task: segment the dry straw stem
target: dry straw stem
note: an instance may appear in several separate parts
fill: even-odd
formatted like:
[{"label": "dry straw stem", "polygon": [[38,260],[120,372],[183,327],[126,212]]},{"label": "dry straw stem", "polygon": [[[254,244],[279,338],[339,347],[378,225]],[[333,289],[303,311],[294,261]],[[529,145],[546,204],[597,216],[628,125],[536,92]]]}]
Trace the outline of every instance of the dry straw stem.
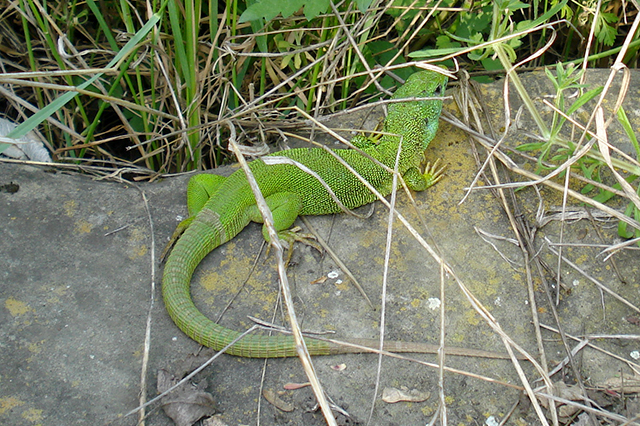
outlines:
[{"label": "dry straw stem", "polygon": [[[529,292],[529,299],[532,303],[531,307],[542,365],[546,367],[546,360],[544,347],[539,329],[539,322],[535,305],[535,298],[533,293],[532,276],[529,266],[529,260],[530,255],[527,250],[532,251],[533,246],[533,242],[530,237],[529,233],[525,227],[520,226],[520,221],[516,220],[517,214],[511,211],[510,205],[518,206],[514,194],[510,191],[509,187],[500,183],[500,174],[493,159],[499,151],[500,142],[492,145],[486,146],[488,153],[487,158],[476,177],[472,186],[479,180],[480,175],[484,175],[485,168],[489,166],[492,179],[486,179],[497,183],[490,186],[499,197],[504,210],[508,216],[511,223],[512,228],[516,234],[518,244],[521,248],[525,266]],[[456,97],[465,102],[460,108],[464,113],[465,118],[467,121],[471,115],[466,113],[470,106],[473,106],[473,102],[469,102],[469,95]],[[568,346],[565,341],[565,346],[567,349],[568,358],[574,369],[575,375],[579,376],[580,372],[576,369]],[[552,415],[552,420],[555,425],[558,421],[554,406],[552,406],[550,411]],[[480,122],[477,118],[478,116],[474,109],[472,114],[476,120],[476,128],[482,129]],[[541,422],[545,423],[546,421],[536,406],[535,408]],[[555,306],[551,303],[551,308],[558,324],[559,320],[555,311]],[[509,191],[511,203],[508,203],[504,191]],[[513,363],[520,375],[526,380],[520,370],[518,365]],[[535,264],[541,269],[536,256],[534,256]],[[549,377],[549,373],[544,373],[543,378]],[[527,390],[531,400],[531,392],[529,387]],[[547,380],[547,389],[553,389],[549,385]],[[564,335],[561,334],[564,342],[565,340]],[[548,300],[551,302],[550,295]]]},{"label": "dry straw stem", "polygon": [[[527,281],[531,283],[531,274],[529,270],[529,255],[524,249],[524,247],[534,247],[529,239],[528,232],[517,231],[520,229],[519,223],[515,221],[515,217],[504,197],[503,190],[512,190],[512,188],[541,183],[549,186],[562,192],[564,198],[563,209],[566,204],[566,197],[571,196],[602,209],[620,219],[637,227],[637,223],[631,219],[585,197],[568,189],[568,180],[565,180],[565,185],[563,186],[556,184],[549,179],[567,169],[567,175],[570,168],[577,160],[590,151],[591,146],[595,141],[599,141],[600,147],[604,151],[601,159],[616,173],[614,168],[613,159],[607,156],[610,147],[606,142],[605,124],[602,112],[599,106],[609,87],[617,69],[614,65],[612,72],[599,101],[591,117],[597,119],[599,135],[593,135],[593,141],[585,146],[568,161],[561,165],[560,169],[553,172],[548,176],[543,177],[537,176],[518,167],[501,151],[501,144],[507,132],[508,126],[509,109],[505,107],[505,118],[507,122],[505,126],[505,133],[499,142],[492,141],[487,143],[490,139],[479,135],[483,131],[477,132],[473,131],[469,132],[480,144],[484,146],[488,153],[487,158],[473,182],[469,190],[476,190],[475,184],[488,165],[491,169],[491,173],[495,184],[485,186],[484,189],[489,189],[497,191],[503,201],[503,205],[510,219],[512,226],[518,237],[519,243],[522,248],[527,272]],[[510,170],[520,174],[534,181],[533,182],[504,184],[500,183],[499,177],[494,160],[496,158]],[[542,364],[546,365],[544,354],[544,347],[541,339],[539,330],[541,327],[537,318],[537,311],[532,304],[531,307],[538,341]],[[555,399],[559,402],[579,406],[589,413],[601,415],[607,417],[616,417],[622,420],[622,416],[612,415],[601,410],[596,409],[567,401],[562,401],[556,398],[552,397],[547,399],[551,401]],[[580,378],[580,373],[573,362],[572,350],[570,350],[566,341],[566,336],[560,327],[559,331],[567,352],[568,362],[571,363],[576,377]],[[636,201],[637,196],[633,188],[629,188],[619,194]],[[618,106],[621,102],[626,92],[626,82],[629,81],[625,78],[623,81],[623,88],[617,102]],[[637,162],[627,156],[626,160],[631,160],[626,165],[635,169]],[[559,320],[555,311],[555,306],[549,296],[550,306],[559,325]],[[531,303],[535,301],[532,292],[532,287],[529,283],[530,299]],[[582,136],[578,145],[579,149],[587,130],[583,130]],[[545,125],[539,126],[543,135],[547,133]],[[517,206],[513,193],[511,197],[512,204]],[[520,235],[526,236],[526,246],[521,239]],[[541,269],[540,265],[537,261],[537,256],[534,256],[535,264]],[[554,415],[552,421],[557,425],[558,419]],[[563,258],[561,253],[556,253],[559,259]],[[584,393],[584,387],[580,381],[579,383]],[[555,415],[555,410],[551,408],[551,414]],[[552,389],[548,384],[546,389]],[[460,110],[466,111],[465,107]],[[615,178],[621,179],[620,175]],[[534,116],[535,111],[531,111]],[[543,422],[546,420],[539,418]],[[553,105],[547,102],[549,106]]]},{"label": "dry straw stem", "polygon": [[[123,415],[122,417],[127,417],[139,412],[154,403],[160,401],[163,397],[167,395],[191,379],[196,375],[203,370],[235,344],[249,334],[259,329],[259,325],[254,325],[242,333],[226,346],[216,353],[199,367],[190,373],[174,385],[168,389],[152,399]],[[114,419],[110,424],[114,423],[118,420]]]},{"label": "dry straw stem", "polygon": [[277,263],[281,290],[285,306],[287,310],[292,333],[296,344],[296,349],[303,368],[311,385],[316,398],[327,423],[331,426],[337,425],[321,384],[319,380],[304,341],[296,314],[286,272],[283,256],[283,249],[273,223],[273,217],[246,161],[237,147],[235,139],[236,133],[233,124],[228,123],[230,131],[229,143],[235,153],[238,160],[247,177],[248,182],[255,197],[257,205],[269,234],[271,244],[273,248]]},{"label": "dry straw stem", "polygon": [[520,167],[503,152],[496,148],[496,141],[466,126],[458,120],[450,116],[446,116],[442,119],[460,128],[474,137],[474,140],[478,142],[493,155],[510,171],[529,179],[528,181],[490,185],[486,185],[479,187],[467,188],[467,190],[481,190],[501,188],[519,188],[541,184],[560,192],[566,191],[568,195],[580,202],[589,204],[603,211],[609,215],[634,227],[640,229],[640,223],[629,217],[615,210],[580,193],[550,180],[548,176],[542,177],[534,173]]},{"label": "dry straw stem", "polygon": [[[390,256],[393,233],[393,228],[395,207],[399,174],[398,167],[402,150],[402,143],[399,143],[397,151],[395,161],[392,183],[392,190],[389,205],[389,214],[387,224],[387,230],[383,269],[381,297],[382,298],[380,315],[379,338],[379,348],[382,349],[384,345],[386,318],[386,301]],[[367,423],[370,423],[374,413],[376,398],[379,388],[383,357],[380,353],[378,357],[378,363],[376,373],[376,380],[374,390],[374,397],[372,401],[369,416]]]},{"label": "dry straw stem", "polygon": [[[522,348],[506,334],[492,316],[466,287],[463,282],[459,279],[453,270],[422,237],[402,215],[401,213],[394,211],[395,215],[413,236],[423,247],[441,266],[446,273],[454,278],[457,284],[474,308],[481,316],[502,339],[507,349],[512,357],[512,361],[525,388],[541,421],[544,417],[541,407],[537,403],[533,390],[529,384],[521,368],[517,359],[512,351],[512,347],[530,360],[534,366],[539,372],[549,387],[552,387],[551,382],[543,368]],[[371,192],[375,194],[382,203],[393,212],[391,204],[374,188],[367,182],[363,180],[363,184],[365,184]],[[320,126],[327,132],[332,133],[330,129],[320,123]],[[346,163],[345,166],[353,173],[355,173]]]}]

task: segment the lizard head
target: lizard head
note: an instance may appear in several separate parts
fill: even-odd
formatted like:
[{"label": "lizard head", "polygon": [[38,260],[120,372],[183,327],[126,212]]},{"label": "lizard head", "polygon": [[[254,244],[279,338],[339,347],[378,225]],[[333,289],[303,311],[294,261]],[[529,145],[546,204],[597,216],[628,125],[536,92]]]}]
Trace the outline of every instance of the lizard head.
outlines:
[{"label": "lizard head", "polygon": [[[387,118],[384,131],[402,136],[403,144],[403,151],[407,150],[412,151],[413,155],[421,157],[429,144],[437,132],[439,119],[443,103],[440,99],[393,103],[389,105]],[[404,85],[395,92],[392,99],[437,97],[443,96],[448,79],[444,75],[431,71],[421,71],[413,74],[408,78]]]}]

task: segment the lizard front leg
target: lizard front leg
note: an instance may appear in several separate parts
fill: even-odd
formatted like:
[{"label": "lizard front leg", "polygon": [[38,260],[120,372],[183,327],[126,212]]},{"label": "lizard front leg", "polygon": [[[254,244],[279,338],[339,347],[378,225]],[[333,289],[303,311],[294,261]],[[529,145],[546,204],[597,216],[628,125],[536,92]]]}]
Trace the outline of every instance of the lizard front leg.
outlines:
[{"label": "lizard front leg", "polygon": [[439,167],[439,158],[432,166],[429,162],[426,166],[425,172],[421,173],[417,168],[413,167],[408,169],[403,176],[403,177],[409,188],[415,191],[424,191],[439,181],[443,177],[444,166]]},{"label": "lizard front leg", "polygon": [[[267,205],[271,211],[274,223],[274,227],[278,234],[280,240],[284,241],[289,251],[287,258],[287,265],[291,257],[294,242],[297,241],[313,247],[322,252],[322,249],[314,239],[313,235],[307,234],[301,234],[294,230],[290,229],[298,216],[302,209],[302,199],[298,194],[291,192],[278,192],[265,198]],[[256,205],[251,205],[248,211],[250,220],[259,223],[263,223],[263,219]],[[263,236],[268,243],[270,240],[267,227],[263,225],[262,230]]]},{"label": "lizard front leg", "polygon": [[211,197],[212,195],[216,193],[221,184],[226,180],[226,177],[213,174],[199,174],[190,178],[187,188],[187,205],[189,216],[178,224],[163,251],[161,257],[161,262],[164,262],[168,254],[179,238],[189,226],[193,219]]}]

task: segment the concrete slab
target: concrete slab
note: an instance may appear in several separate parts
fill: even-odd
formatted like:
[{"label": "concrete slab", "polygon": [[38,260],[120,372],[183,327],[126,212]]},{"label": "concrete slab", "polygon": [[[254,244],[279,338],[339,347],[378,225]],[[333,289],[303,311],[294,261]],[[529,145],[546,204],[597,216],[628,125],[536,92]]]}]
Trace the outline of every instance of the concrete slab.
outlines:
[{"label": "concrete slab", "polygon": [[[177,177],[150,184],[113,183],[49,168],[0,163],[0,185],[16,184],[0,192],[0,252],[0,423],[15,425],[136,425],[136,417],[120,417],[137,406],[146,321],[153,297],[148,399],[154,397],[157,371],[164,368],[178,376],[211,353],[205,349],[195,360],[188,355],[199,352],[199,346],[181,333],[166,315],[160,294],[161,269],[157,256],[177,223],[177,216],[186,214],[184,195],[188,176]],[[428,153],[429,159],[442,158],[447,165],[446,179],[428,191],[416,195],[418,210],[412,209],[405,194],[398,197],[398,208],[443,255],[461,279],[511,337],[533,354],[537,352],[519,248],[507,242],[495,241],[500,253],[480,237],[476,230],[505,237],[513,237],[504,214],[490,192],[475,192],[464,204],[458,205],[477,168],[464,134],[444,124]],[[311,410],[315,402],[310,389],[284,390],[283,385],[307,381],[297,359],[269,360],[244,359],[224,355],[198,375],[194,382],[211,395],[226,424],[291,425],[325,424],[320,414]],[[260,225],[252,224],[235,239],[209,255],[198,268],[192,287],[193,298],[205,314],[215,319],[236,293],[240,292],[220,322],[241,331],[252,324],[247,315],[286,324],[278,299],[278,286],[272,258],[261,253],[254,271],[252,267],[262,243]],[[640,279],[638,251],[620,253],[615,258],[627,284],[617,280],[609,265],[602,262],[598,248],[567,247],[564,254],[629,301],[630,306],[606,296],[576,271],[563,267],[563,279],[573,291],[563,293],[559,310],[567,333],[636,334]],[[331,259],[305,247],[297,247],[289,274],[303,329],[336,331],[336,337],[376,337],[381,313],[371,309]],[[439,266],[397,222],[392,243],[386,319],[388,339],[437,343],[440,319],[431,302],[441,298]],[[446,365],[501,380],[512,387],[447,373],[445,389],[450,424],[482,424],[490,416],[503,417],[519,399],[521,383],[510,361],[448,356]],[[387,214],[379,202],[371,219],[363,220],[344,215],[310,218],[311,222],[357,277],[377,307],[380,303]],[[329,396],[354,418],[340,418],[340,425],[367,420],[373,397],[378,358],[373,355],[345,355],[314,358],[316,370]],[[436,369],[396,359],[383,359],[381,388],[403,386],[432,394],[425,402],[388,404],[376,398],[372,425],[425,425],[438,407]],[[500,339],[483,321],[450,277],[444,277],[447,341],[454,346],[505,352]],[[582,357],[583,378],[590,384],[599,383],[629,366],[588,348]],[[601,243],[588,221],[565,224],[565,242]],[[607,339],[597,343],[629,361],[637,341]],[[532,219],[538,204],[531,189],[518,193],[524,216]],[[545,332],[550,368],[563,357],[556,335]],[[279,410],[261,397],[261,385],[295,408],[290,413]],[[550,93],[542,73],[524,78],[533,93]],[[158,407],[148,409],[147,425],[168,425],[172,423]],[[483,87],[493,111],[501,111],[499,85]],[[536,293],[542,321],[553,325],[539,280]],[[535,414],[521,407],[510,424],[535,424]],[[558,242],[559,225],[552,223],[539,232]],[[559,195],[543,189],[547,205],[560,205]],[[615,240],[615,228],[601,229],[605,243]],[[556,259],[544,248],[541,253],[553,270]],[[529,363],[522,366],[532,381],[537,376]],[[435,363],[434,355],[420,355],[415,358]],[[604,81],[606,74],[594,74],[591,81]],[[336,270],[337,277],[323,279]]]}]

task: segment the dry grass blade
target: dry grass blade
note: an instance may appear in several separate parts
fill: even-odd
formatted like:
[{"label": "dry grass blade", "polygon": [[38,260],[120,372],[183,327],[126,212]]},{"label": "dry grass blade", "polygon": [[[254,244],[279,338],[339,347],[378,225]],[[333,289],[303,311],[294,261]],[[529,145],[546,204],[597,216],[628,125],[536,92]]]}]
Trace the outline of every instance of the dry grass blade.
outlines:
[{"label": "dry grass blade", "polygon": [[[387,230],[383,269],[381,295],[381,304],[379,334],[379,350],[384,347],[386,317],[387,291],[391,245],[393,234],[393,230],[394,216],[398,183],[398,167],[402,150],[402,145],[399,145],[396,155],[395,166],[392,183],[392,189],[390,203],[389,214],[387,222]],[[379,354],[376,375],[376,379],[372,401],[367,423],[369,424],[373,416],[379,388],[383,357]]]},{"label": "dry grass blade", "polygon": [[325,395],[306,347],[296,315],[293,300],[289,286],[283,256],[283,249],[276,231],[273,224],[273,218],[264,198],[245,160],[236,145],[235,138],[235,129],[231,123],[228,123],[231,133],[229,140],[229,144],[233,149],[239,162],[245,173],[250,186],[256,199],[256,203],[263,218],[265,227],[268,229],[270,240],[275,253],[280,281],[282,294],[288,314],[293,337],[296,343],[296,349],[302,365],[308,378],[321,409],[328,424],[332,426],[337,424]]},{"label": "dry grass blade", "polygon": [[[499,171],[499,166],[495,161],[494,155],[500,144],[496,143],[492,150],[487,152],[486,158],[473,180],[472,187],[482,176],[490,182],[497,182],[494,194],[499,201],[511,224],[511,228],[515,234],[515,239],[520,247],[527,280],[527,286],[539,355],[541,360],[540,365],[542,376],[546,383],[551,383],[546,370],[547,362],[542,337],[540,333],[539,322],[533,286],[532,274],[530,268],[529,251],[532,245],[528,238],[529,234],[519,218],[517,203],[512,190],[501,188],[500,183],[502,175]],[[470,117],[474,117],[473,127],[482,130],[482,121],[476,107],[485,104],[478,99],[477,91],[470,91],[468,85],[461,85],[460,93],[453,97],[457,100],[459,109],[463,111],[463,116],[468,126]],[[540,421],[544,424],[546,420],[533,394],[531,386],[519,365],[514,361],[514,365],[523,383]],[[551,407],[552,418],[554,425],[558,423],[555,414],[555,410]],[[485,170],[488,166],[492,176],[486,176]],[[475,162],[480,163],[478,154]],[[507,345],[510,355],[512,350]],[[512,212],[512,207],[517,210]],[[492,123],[489,119],[486,123]]]},{"label": "dry grass blade", "polygon": [[375,309],[373,304],[364,289],[355,276],[321,236],[317,233],[309,220],[304,215],[301,219],[309,231],[316,237],[317,241],[331,258],[335,261],[337,265],[353,283],[356,288],[366,301],[372,310]]}]

